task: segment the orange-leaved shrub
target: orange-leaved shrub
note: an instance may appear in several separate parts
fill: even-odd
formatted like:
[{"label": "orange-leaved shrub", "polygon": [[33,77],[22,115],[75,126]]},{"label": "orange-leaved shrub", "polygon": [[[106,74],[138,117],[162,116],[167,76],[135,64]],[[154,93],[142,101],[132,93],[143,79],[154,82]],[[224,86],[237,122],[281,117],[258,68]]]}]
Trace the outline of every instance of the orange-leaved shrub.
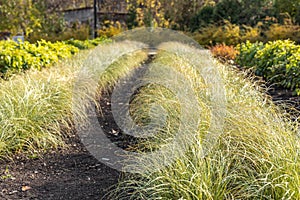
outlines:
[{"label": "orange-leaved shrub", "polygon": [[223,43],[224,44],[218,44],[210,48],[210,50],[213,55],[213,56],[217,58],[223,62],[228,62],[232,63],[235,60],[238,53],[238,51],[233,47],[235,46],[229,46]]}]

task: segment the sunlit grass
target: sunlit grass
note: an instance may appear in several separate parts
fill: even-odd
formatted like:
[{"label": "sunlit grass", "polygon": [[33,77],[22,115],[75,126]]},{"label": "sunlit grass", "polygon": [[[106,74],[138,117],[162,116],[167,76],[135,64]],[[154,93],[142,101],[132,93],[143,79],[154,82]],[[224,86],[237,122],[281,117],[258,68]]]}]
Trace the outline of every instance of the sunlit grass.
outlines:
[{"label": "sunlit grass", "polygon": [[[127,177],[108,197],[108,199],[217,199],[300,199],[300,164],[298,156],[299,142],[297,121],[291,121],[287,114],[273,104],[270,99],[261,92],[261,88],[248,79],[244,75],[228,66],[220,65],[210,59],[207,52],[174,43],[162,44],[161,49],[145,75],[144,79],[151,82],[140,89],[131,102],[130,111],[135,122],[140,125],[158,125],[157,134],[140,144],[147,149],[146,153],[160,149],[166,150],[158,156],[149,160],[142,158],[138,161],[144,173]],[[148,58],[145,51],[138,51],[140,44],[124,42],[110,45],[105,51],[108,55],[95,52],[86,51],[79,54],[71,60],[64,61],[51,68],[40,71],[30,70],[7,81],[0,80],[0,156],[5,159],[17,153],[23,153],[27,155],[38,154],[46,150],[64,145],[63,137],[72,130],[74,119],[85,119],[85,104],[73,104],[74,86],[76,82],[84,89],[82,98],[88,97],[92,99],[97,97],[94,89],[89,91],[90,86],[97,85],[96,89],[101,91],[110,90],[120,78],[129,74]],[[163,161],[174,152],[181,156],[165,168]],[[91,78],[89,73],[83,74],[81,68],[86,65],[90,71],[98,72]],[[207,135],[212,135],[213,143],[205,143],[208,151],[202,152],[203,142],[212,142],[205,139]],[[178,146],[168,146],[174,137],[179,137],[179,143],[174,143]],[[160,119],[166,113],[166,118],[162,125],[157,123],[162,121],[151,118]],[[221,75],[219,80],[216,71]]]},{"label": "sunlit grass", "polygon": [[[120,199],[184,199],[189,200],[202,199],[300,199],[300,172],[298,126],[297,122],[291,121],[286,113],[274,105],[266,95],[262,93],[262,89],[242,74],[231,67],[214,63],[214,67],[218,70],[222,79],[226,96],[226,113],[224,117],[223,130],[207,154],[203,155],[202,148],[203,137],[207,134],[212,134],[209,130],[212,110],[211,93],[206,93],[210,86],[201,79],[201,74],[193,71],[192,63],[182,58],[181,54],[160,52],[154,62],[163,63],[183,74],[196,93],[197,101],[201,111],[194,109],[195,105],[188,104],[189,100],[185,101],[191,108],[190,116],[197,115],[200,122],[196,133],[187,131],[183,134],[191,135],[188,149],[169,166],[164,167],[161,158],[153,159],[150,165],[143,158],[139,161],[144,173],[127,177],[123,182],[119,183],[118,187],[109,194],[107,198]],[[149,121],[149,101],[162,106],[167,113],[172,123],[166,123],[163,132],[170,133],[167,139],[158,134],[157,139],[170,141],[172,131],[176,131],[180,121],[175,119],[180,118],[180,102],[174,103],[174,97],[166,92],[166,88],[160,87],[146,87],[139,92],[132,103],[132,114],[137,122]],[[206,57],[201,52],[178,45],[172,48],[189,52],[191,60]],[[157,151],[157,145],[165,146],[163,142],[151,142],[146,145],[153,145]],[[157,166],[157,170],[153,172],[153,166]],[[205,67],[204,63],[196,69]],[[163,157],[171,154],[167,154],[158,156]]]},{"label": "sunlit grass", "polygon": [[1,80],[0,93],[0,139],[1,143],[0,148],[0,155],[4,157],[8,157],[15,153],[27,152],[30,154],[35,154],[46,149],[53,148],[63,145],[61,127],[64,127],[66,132],[71,129],[70,124],[70,99],[72,95],[72,82],[74,79],[76,70],[80,67],[80,60],[84,59],[84,54],[80,53],[71,60],[67,60],[52,67],[41,71],[30,70],[25,74],[18,75],[7,81]]},{"label": "sunlit grass", "polygon": [[[92,51],[83,51],[71,59],[68,59],[42,71],[29,70],[24,74],[17,75],[8,81],[0,80],[0,157],[5,158],[9,158],[16,154],[33,155],[39,155],[49,149],[55,149],[60,146],[64,146],[64,137],[74,129],[74,124],[73,115],[83,115],[82,110],[83,104],[75,110],[72,104],[73,87],[81,69],[87,62],[86,60]],[[108,77],[104,73],[99,82],[99,87],[107,88],[121,76],[125,76],[132,69],[136,67],[147,57],[145,53],[141,51],[137,52],[133,51],[131,54],[125,55],[108,67],[110,74]],[[115,45],[107,44],[112,46],[112,51],[127,48],[125,44],[120,43]],[[132,45],[134,50],[136,45]],[[83,118],[87,116],[80,116]]]}]

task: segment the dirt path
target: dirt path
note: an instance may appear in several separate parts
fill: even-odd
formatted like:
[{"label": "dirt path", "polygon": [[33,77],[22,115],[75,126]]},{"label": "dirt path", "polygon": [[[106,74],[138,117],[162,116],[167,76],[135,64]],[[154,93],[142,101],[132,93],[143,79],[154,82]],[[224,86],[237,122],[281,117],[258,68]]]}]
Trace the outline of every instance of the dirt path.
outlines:
[{"label": "dirt path", "polygon": [[24,159],[17,159],[13,162],[4,162],[0,163],[1,178],[0,181],[0,199],[47,199],[51,200],[66,199],[101,199],[107,192],[110,187],[117,182],[120,175],[118,171],[112,169],[99,162],[95,159],[85,150],[78,137],[74,135],[71,139],[70,148],[67,150],[61,150],[57,152],[52,152],[47,154],[42,158],[28,160]]}]

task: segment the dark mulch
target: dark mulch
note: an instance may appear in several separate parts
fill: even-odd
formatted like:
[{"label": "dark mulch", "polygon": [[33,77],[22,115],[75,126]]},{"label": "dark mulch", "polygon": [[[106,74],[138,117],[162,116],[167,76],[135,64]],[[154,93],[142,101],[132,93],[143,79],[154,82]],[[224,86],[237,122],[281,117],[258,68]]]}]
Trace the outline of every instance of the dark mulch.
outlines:
[{"label": "dark mulch", "polygon": [[300,96],[298,96],[294,95],[292,91],[290,90],[285,89],[280,87],[273,87],[268,90],[269,95],[273,96],[272,97],[272,99],[275,103],[276,104],[284,104],[291,107],[291,108],[295,108],[296,110],[300,111]]},{"label": "dark mulch", "polygon": [[79,138],[75,135],[69,138],[69,142],[70,148],[66,150],[61,150],[48,153],[41,158],[31,159],[20,158],[16,157],[13,162],[8,162],[2,161],[0,164],[1,177],[0,182],[0,199],[47,199],[51,200],[68,199],[101,199],[113,184],[117,183],[120,173],[117,171],[108,167],[95,159],[88,153],[81,143]]}]

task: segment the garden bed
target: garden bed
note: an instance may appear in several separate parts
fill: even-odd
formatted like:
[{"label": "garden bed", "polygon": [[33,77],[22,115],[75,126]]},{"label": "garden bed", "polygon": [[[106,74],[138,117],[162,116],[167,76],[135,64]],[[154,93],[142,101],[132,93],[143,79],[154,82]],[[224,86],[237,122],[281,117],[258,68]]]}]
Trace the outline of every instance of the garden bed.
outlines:
[{"label": "garden bed", "polygon": [[[73,132],[64,138],[68,148],[61,149],[50,151],[39,158],[26,159],[26,156],[13,157],[13,161],[2,161],[0,167],[1,174],[0,185],[0,197],[3,199],[98,199],[105,196],[120,179],[124,174],[110,168],[98,161],[85,149],[76,133]],[[257,167],[266,167],[263,159],[268,159],[278,155],[272,151],[282,152],[282,154],[289,153],[282,150],[280,146],[276,149],[278,145],[285,145],[284,141],[280,138],[285,137],[281,131],[290,131],[289,127],[284,127],[285,122],[277,112],[276,108],[271,107],[264,110],[270,104],[260,102],[262,96],[256,91],[249,81],[242,80],[242,76],[235,80],[233,76],[236,78],[236,73],[230,72],[227,78],[231,78],[227,86],[230,104],[228,105],[229,113],[232,117],[228,123],[229,129],[237,132],[228,132],[228,137],[233,133],[231,142],[236,145],[241,145],[240,148],[233,148],[233,153],[227,156],[223,157],[220,161],[226,164],[226,159],[230,160],[236,151],[236,155],[242,157],[237,157],[235,161],[246,161],[242,165],[237,164],[233,166],[240,170],[245,170],[250,173],[258,173],[257,169],[252,167],[248,162],[252,161],[252,155],[248,158],[246,152],[250,148],[251,153],[256,154],[253,158],[258,162]],[[100,103],[103,113],[103,118],[99,117],[99,121],[106,133],[113,142],[119,142],[124,139],[122,134],[115,123],[111,114],[110,103],[110,92],[100,97]],[[292,96],[291,92],[276,89],[275,91],[269,90],[275,102],[289,102],[294,103],[297,109],[299,105],[299,99]],[[191,156],[198,165],[194,167],[208,167],[212,173],[217,173],[222,164],[210,154],[206,160],[211,162],[208,166],[199,158],[199,164],[194,154],[188,154],[183,161]],[[171,168],[160,172],[167,178],[161,180],[168,184],[175,184],[168,192],[174,192],[175,195],[181,195],[184,187],[182,191],[176,189],[177,183],[177,175],[168,176],[168,170],[175,173],[178,166],[174,165],[175,171]],[[174,58],[174,67],[180,58],[169,54],[162,54],[157,62],[167,61],[173,63],[169,60]],[[275,173],[274,177],[270,177],[271,182],[277,175],[285,172],[281,165],[284,167],[286,160],[278,156],[280,163],[275,166],[283,170]],[[269,134],[269,130],[276,130],[275,135],[268,135],[278,139],[278,144],[273,144],[271,139],[260,134]],[[230,170],[220,178],[224,178],[236,175],[234,171],[229,174]],[[188,173],[194,174],[183,164],[179,166]],[[212,185],[206,190],[213,195],[214,185]],[[227,182],[235,190],[235,180]],[[201,176],[206,176],[207,180],[211,178],[204,170]],[[270,157],[262,158],[261,149]],[[260,130],[261,123],[267,123],[265,129]],[[226,189],[219,188],[221,193],[231,192]],[[249,113],[246,115],[239,109],[244,109]],[[162,195],[169,195],[161,188]],[[252,133],[257,141],[251,141]],[[248,130],[244,129],[249,124],[252,126]],[[126,144],[122,143],[120,147],[127,148]],[[265,171],[260,171],[261,175],[264,176]],[[257,182],[265,187],[264,182]],[[246,185],[248,179],[241,183]],[[111,66],[119,66],[118,62]],[[228,148],[233,146],[226,143],[222,145],[229,145]],[[122,74],[121,78],[129,74]],[[187,184],[192,187],[197,185]],[[125,138],[125,142],[131,138]],[[290,142],[293,138],[287,138]],[[249,169],[243,167],[249,165]],[[241,84],[240,88],[235,85]],[[228,150],[223,153],[230,153]],[[257,112],[262,114],[257,116]],[[254,133],[257,129],[259,133]],[[155,179],[155,173],[153,177],[148,176]],[[139,187],[139,185],[134,185],[134,187]],[[141,190],[141,194],[146,191]],[[189,176],[184,177],[188,180]],[[248,102],[243,100],[247,98]],[[241,146],[245,144],[250,146]],[[147,182],[138,184],[147,184]],[[280,121],[275,123],[274,120]],[[270,152],[267,150],[274,149]],[[189,65],[183,62],[188,67]],[[243,131],[238,129],[243,128]],[[254,179],[258,181],[261,179]]]}]

